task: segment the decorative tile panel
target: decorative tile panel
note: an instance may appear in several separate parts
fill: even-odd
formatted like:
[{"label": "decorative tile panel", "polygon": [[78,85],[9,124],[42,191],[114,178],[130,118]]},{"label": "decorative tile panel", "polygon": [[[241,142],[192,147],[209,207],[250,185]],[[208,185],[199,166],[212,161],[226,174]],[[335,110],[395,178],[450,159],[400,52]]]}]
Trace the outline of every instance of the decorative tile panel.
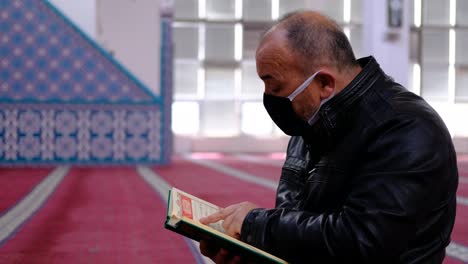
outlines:
[{"label": "decorative tile panel", "polygon": [[158,162],[162,159],[161,142],[161,116],[160,109],[155,106],[131,106],[111,105],[107,106],[73,105],[64,110],[60,105],[18,104],[0,104],[0,118],[1,122],[0,137],[0,156],[3,162],[9,163],[50,161],[50,163],[67,163],[71,162],[81,164],[97,163],[128,164],[139,162]]},{"label": "decorative tile panel", "polygon": [[164,18],[161,25],[162,32],[161,63],[161,95],[154,95],[138,80],[75,26],[46,0],[0,0],[0,166],[10,165],[79,164],[87,165],[130,164],[150,163],[155,164],[164,164],[170,160],[172,146],[170,124],[170,115],[172,87],[172,47],[170,18]]},{"label": "decorative tile panel", "polygon": [[84,102],[124,102],[128,103],[153,102],[155,98],[148,89],[135,79],[125,70],[75,27],[47,2],[40,0],[0,0],[0,91],[2,100],[21,101],[45,101]]}]

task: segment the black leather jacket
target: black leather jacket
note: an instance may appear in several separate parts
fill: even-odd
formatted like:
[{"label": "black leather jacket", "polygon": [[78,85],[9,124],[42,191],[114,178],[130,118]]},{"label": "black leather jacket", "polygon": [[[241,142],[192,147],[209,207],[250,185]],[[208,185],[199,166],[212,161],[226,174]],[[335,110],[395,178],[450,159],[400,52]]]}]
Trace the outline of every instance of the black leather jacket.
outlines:
[{"label": "black leather jacket", "polygon": [[442,263],[454,223],[456,207],[456,191],[458,183],[456,156],[449,132],[440,117],[423,99],[407,90],[384,74],[374,58],[369,57],[358,60],[363,70],[348,86],[322,107],[319,120],[307,137],[291,137],[278,188],[275,209],[254,209],[244,219],[240,239],[293,263]]}]

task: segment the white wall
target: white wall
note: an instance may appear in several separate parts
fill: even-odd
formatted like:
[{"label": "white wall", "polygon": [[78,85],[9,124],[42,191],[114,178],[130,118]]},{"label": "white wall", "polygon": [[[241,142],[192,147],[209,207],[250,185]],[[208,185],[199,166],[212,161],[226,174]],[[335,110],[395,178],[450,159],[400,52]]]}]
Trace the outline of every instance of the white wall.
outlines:
[{"label": "white wall", "polygon": [[112,51],[117,59],[155,93],[159,93],[160,49],[160,32],[159,1],[151,0],[142,0],[138,1],[130,0],[48,0],[86,33],[90,37],[97,40],[106,50]]},{"label": "white wall", "polygon": [[387,0],[363,0],[363,29],[364,35],[363,44],[364,53],[373,55],[386,73],[394,78],[398,82],[409,89],[409,74],[410,70],[409,53],[409,34],[410,30],[409,11],[409,1],[405,0],[404,9],[403,24],[400,29],[392,29],[387,26]]},{"label": "white wall", "polygon": [[96,38],[96,1],[94,0],[48,0],[61,11],[76,24],[89,36],[92,38]]},{"label": "white wall", "polygon": [[159,94],[160,88],[160,26],[159,1],[151,0],[142,0],[138,1],[130,0],[97,0],[97,38],[103,47],[112,52],[119,61],[120,61],[148,87],[157,94]]}]

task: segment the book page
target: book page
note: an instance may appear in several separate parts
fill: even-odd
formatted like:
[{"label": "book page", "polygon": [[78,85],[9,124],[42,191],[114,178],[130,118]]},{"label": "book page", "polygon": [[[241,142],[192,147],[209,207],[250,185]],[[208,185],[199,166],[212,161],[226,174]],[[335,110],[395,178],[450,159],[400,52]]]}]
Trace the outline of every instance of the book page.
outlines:
[{"label": "book page", "polygon": [[[190,219],[198,222],[202,218],[210,215],[220,210],[221,208],[217,206],[190,195],[177,190],[175,193],[175,211],[178,217],[186,217]],[[221,232],[226,233],[222,225],[223,221],[218,221],[218,222],[207,225]]]}]

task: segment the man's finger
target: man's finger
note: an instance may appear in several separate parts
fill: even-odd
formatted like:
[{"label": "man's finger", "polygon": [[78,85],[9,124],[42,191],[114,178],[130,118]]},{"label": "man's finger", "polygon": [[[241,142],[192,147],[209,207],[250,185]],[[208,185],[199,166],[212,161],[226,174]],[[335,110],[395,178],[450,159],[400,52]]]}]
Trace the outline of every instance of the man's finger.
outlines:
[{"label": "man's finger", "polygon": [[234,235],[232,231],[232,224],[234,217],[233,215],[230,215],[226,217],[223,222],[223,225],[222,225],[227,235],[232,236]]},{"label": "man's finger", "polygon": [[233,212],[235,211],[238,206],[237,203],[236,205],[232,205],[220,210],[220,211],[217,212],[208,216],[204,217],[199,220],[202,224],[208,224],[217,222],[224,219]]},{"label": "man's finger", "polygon": [[199,220],[202,224],[208,224],[217,222],[223,219],[224,219],[225,215],[224,213],[224,209],[221,210],[215,213],[208,216],[204,217]]}]

